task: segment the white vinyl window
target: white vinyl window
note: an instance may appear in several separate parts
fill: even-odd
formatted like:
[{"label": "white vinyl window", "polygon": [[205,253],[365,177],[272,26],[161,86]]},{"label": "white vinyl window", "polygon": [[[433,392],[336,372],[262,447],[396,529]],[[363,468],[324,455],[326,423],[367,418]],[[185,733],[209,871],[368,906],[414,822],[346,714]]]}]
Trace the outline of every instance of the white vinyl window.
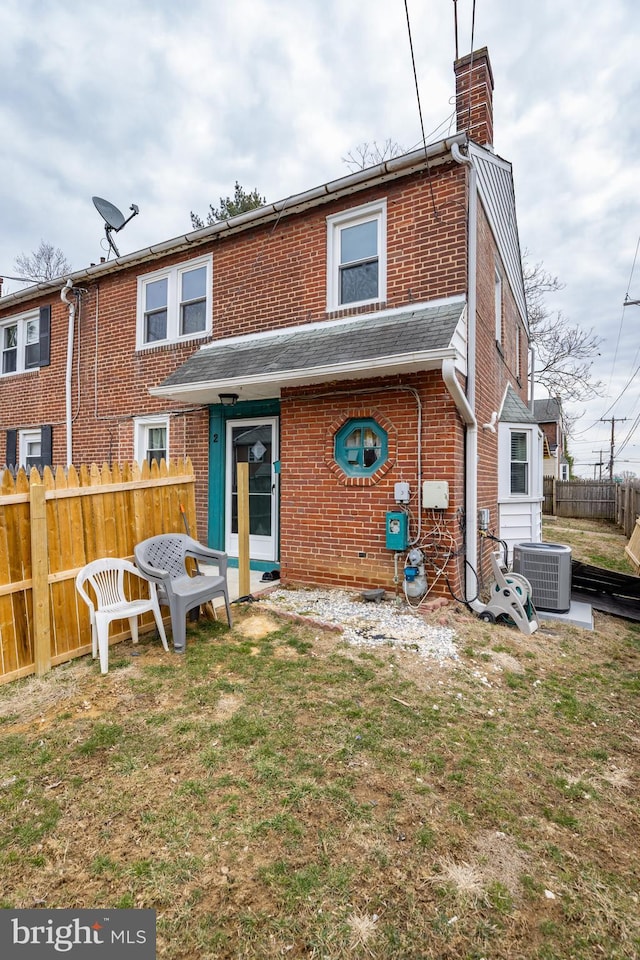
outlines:
[{"label": "white vinyl window", "polygon": [[1,374],[21,373],[27,370],[38,368],[40,364],[40,331],[39,312],[14,318],[0,328]]},{"label": "white vinyl window", "polygon": [[529,444],[530,432],[512,430],[510,437],[510,491],[512,495],[528,495],[529,491]]},{"label": "white vinyl window", "polygon": [[169,461],[169,417],[154,417],[152,418],[140,418],[135,421],[135,459],[141,465],[146,461],[151,465],[155,459],[159,464],[162,459]]},{"label": "white vinyl window", "polygon": [[360,207],[327,218],[327,308],[330,312],[347,306],[384,301],[386,297],[386,200]]},{"label": "white vinyl window", "polygon": [[203,257],[170,268],[138,277],[137,320],[137,346],[142,348],[161,343],[174,342],[206,336],[211,332],[212,266],[211,257]]},{"label": "white vinyl window", "polygon": [[40,428],[32,430],[23,430],[19,431],[19,466],[24,468],[28,472],[34,466],[40,466],[42,459],[42,436]]}]

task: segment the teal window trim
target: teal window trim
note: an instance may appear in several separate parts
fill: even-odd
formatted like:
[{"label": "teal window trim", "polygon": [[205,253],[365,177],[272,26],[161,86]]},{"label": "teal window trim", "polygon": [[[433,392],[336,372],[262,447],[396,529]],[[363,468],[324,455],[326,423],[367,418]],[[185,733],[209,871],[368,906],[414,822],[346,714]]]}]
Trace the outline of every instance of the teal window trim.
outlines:
[{"label": "teal window trim", "polygon": [[[383,465],[388,458],[388,434],[374,418],[351,418],[336,432],[334,444],[334,459],[346,476],[370,477]],[[375,458],[372,462],[368,462],[373,454]]]}]

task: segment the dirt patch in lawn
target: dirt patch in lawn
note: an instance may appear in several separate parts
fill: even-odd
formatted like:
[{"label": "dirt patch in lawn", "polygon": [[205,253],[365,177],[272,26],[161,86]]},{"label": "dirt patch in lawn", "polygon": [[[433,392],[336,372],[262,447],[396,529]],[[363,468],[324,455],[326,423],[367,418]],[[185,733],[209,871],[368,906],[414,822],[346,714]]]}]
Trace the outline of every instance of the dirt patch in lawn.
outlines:
[{"label": "dirt patch in lawn", "polygon": [[455,633],[456,658],[428,659],[408,647],[347,644],[339,632],[287,617],[256,603],[234,607],[234,630],[203,621],[189,629],[186,655],[167,654],[153,637],[112,647],[106,677],[88,658],[0,690],[0,902],[5,907],[153,907],[158,913],[158,957],[181,958],[441,958],[631,958],[638,955],[639,715],[640,631],[630,623],[597,614],[594,633],[550,621],[527,638],[511,627],[483,623],[454,603],[426,619]]}]

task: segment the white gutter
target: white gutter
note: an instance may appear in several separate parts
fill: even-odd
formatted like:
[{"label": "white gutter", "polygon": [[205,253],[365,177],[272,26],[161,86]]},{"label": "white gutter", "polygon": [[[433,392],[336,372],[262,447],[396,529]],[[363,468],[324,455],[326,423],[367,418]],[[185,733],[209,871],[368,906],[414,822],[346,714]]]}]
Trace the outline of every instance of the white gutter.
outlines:
[{"label": "white gutter", "polygon": [[[453,347],[442,350],[428,350],[393,356],[386,356],[319,366],[311,368],[297,368],[253,374],[249,380],[245,374],[240,377],[227,376],[223,379],[171,384],[148,388],[149,395],[177,399],[188,399],[189,395],[215,394],[219,391],[237,391],[243,399],[251,399],[251,390],[266,386],[279,388],[348,379],[362,379],[371,375],[403,373],[437,369],[445,359],[453,364],[457,354]],[[210,396],[208,402],[214,402]]]},{"label": "white gutter", "polygon": [[[384,161],[376,166],[359,171],[280,201],[257,208],[178,237],[147,247],[135,252],[74,272],[70,276],[75,286],[131,266],[182,250],[195,248],[219,237],[271,222],[277,222],[282,218],[342,197],[354,195],[366,188],[391,181],[448,160],[448,156],[455,148],[468,142],[467,133],[456,133],[450,137],[404,155]],[[1,298],[0,305],[5,306],[33,298],[37,294],[57,289],[61,278],[45,281]]]},{"label": "white gutter", "polygon": [[73,354],[76,306],[72,279],[67,279],[66,283],[60,292],[62,302],[68,304],[69,314],[66,370],[65,379],[65,411],[66,433],[66,465],[71,466],[73,461],[72,450],[72,382]]},{"label": "white gutter", "polygon": [[443,364],[443,378],[466,424],[465,447],[465,536],[466,545],[465,582],[465,595],[470,608],[479,613],[486,607],[477,598],[478,541],[477,527],[478,439],[478,428],[475,411],[476,367],[476,320],[477,295],[476,286],[477,258],[477,176],[474,164],[470,158],[462,154],[457,143],[451,147],[452,156],[455,161],[467,166],[469,174],[468,183],[469,198],[468,207],[468,266],[467,289],[468,330],[467,341],[467,388],[465,397],[454,373],[453,380]]}]

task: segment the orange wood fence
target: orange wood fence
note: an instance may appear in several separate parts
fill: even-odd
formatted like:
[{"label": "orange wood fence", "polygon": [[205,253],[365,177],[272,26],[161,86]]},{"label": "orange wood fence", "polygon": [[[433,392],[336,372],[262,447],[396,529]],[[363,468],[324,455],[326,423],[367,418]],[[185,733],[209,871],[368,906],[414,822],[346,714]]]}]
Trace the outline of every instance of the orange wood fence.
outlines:
[{"label": "orange wood fence", "polygon": [[[195,477],[190,459],[166,463],[97,466],[51,470],[46,467],[42,475],[34,468],[28,476],[22,469],[14,478],[8,469],[0,473],[0,684],[34,673],[41,675],[58,664],[92,651],[88,610],[77,594],[74,580],[79,570],[93,559],[109,556],[132,559],[134,544],[158,533],[185,532],[182,505],[192,536],[197,536],[195,510]],[[114,623],[110,636],[115,640],[130,636],[127,621]],[[152,615],[140,627],[153,626]]]}]

